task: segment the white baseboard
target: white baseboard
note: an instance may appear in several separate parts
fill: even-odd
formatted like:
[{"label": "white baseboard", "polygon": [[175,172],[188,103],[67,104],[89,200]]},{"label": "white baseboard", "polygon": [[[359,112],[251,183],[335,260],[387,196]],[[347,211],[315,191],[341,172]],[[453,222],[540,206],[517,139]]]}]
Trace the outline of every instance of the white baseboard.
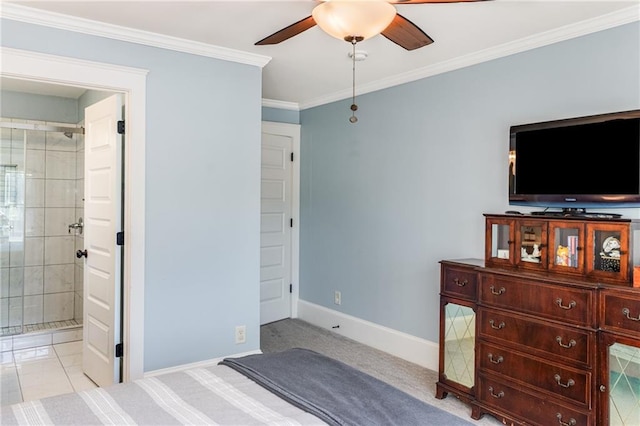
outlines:
[{"label": "white baseboard", "polygon": [[263,352],[260,350],[251,351],[227,356],[186,364],[145,372],[143,377],[146,378],[168,373],[177,372],[193,368],[198,368],[207,367],[212,365],[216,365],[225,358],[235,358],[244,356],[248,355],[259,354]]},{"label": "white baseboard", "polygon": [[[327,329],[349,338],[432,370],[438,371],[439,344],[373,323],[305,301],[298,300],[298,318],[319,327]],[[340,328],[334,328],[337,324]]]}]

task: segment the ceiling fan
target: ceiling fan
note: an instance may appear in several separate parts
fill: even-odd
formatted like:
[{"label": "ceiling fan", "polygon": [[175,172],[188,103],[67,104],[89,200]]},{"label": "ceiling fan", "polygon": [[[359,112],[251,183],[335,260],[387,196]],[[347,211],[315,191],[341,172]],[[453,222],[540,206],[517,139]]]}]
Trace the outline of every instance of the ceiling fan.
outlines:
[{"label": "ceiling fan", "polygon": [[[407,50],[413,50],[432,44],[434,40],[408,19],[396,12],[395,8],[392,4],[458,3],[465,2],[488,1],[485,0],[352,0],[322,0],[319,5],[314,8],[312,15],[302,19],[270,35],[255,43],[255,45],[267,45],[278,44],[307,30],[317,25],[334,37],[343,39],[348,42],[361,41],[372,36],[380,34]],[[349,34],[349,31],[344,29],[327,28],[335,23],[336,19],[332,16],[327,19],[327,15],[334,12],[326,10],[339,4],[349,9],[344,12],[346,19],[359,20],[358,27],[371,26],[367,19],[375,20],[381,17],[378,29],[371,28],[369,35],[355,34]],[[371,17],[365,16],[369,11],[373,11]]]}]

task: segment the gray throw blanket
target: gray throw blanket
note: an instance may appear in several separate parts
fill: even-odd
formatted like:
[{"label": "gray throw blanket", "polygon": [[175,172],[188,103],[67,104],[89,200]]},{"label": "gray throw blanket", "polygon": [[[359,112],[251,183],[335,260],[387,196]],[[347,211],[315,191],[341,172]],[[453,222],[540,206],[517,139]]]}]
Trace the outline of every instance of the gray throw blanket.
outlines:
[{"label": "gray throw blanket", "polygon": [[471,425],[471,423],[438,408],[421,401],[388,384],[343,363],[310,350],[296,348],[277,353],[252,355],[239,358],[227,358],[219,363],[236,370],[282,398],[304,410],[315,415],[330,425],[369,426],[378,425],[382,426],[441,425],[453,426],[462,425]]}]

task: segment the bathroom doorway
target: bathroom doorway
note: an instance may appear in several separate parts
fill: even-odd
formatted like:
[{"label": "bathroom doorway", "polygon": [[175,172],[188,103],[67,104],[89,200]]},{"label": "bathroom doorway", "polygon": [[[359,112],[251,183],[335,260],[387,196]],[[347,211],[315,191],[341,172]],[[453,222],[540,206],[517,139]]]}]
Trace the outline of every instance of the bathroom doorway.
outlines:
[{"label": "bathroom doorway", "polygon": [[[95,294],[87,299],[85,288],[95,288],[96,276],[104,277],[105,271],[94,266],[109,244],[102,229],[106,218],[103,211],[97,216],[86,217],[85,163],[100,167],[99,173],[89,173],[89,189],[94,188],[89,200],[100,198],[97,204],[104,205],[103,188],[112,188],[116,192],[107,195],[115,202],[113,211],[106,212],[113,217],[114,232],[109,232],[107,239],[116,243],[115,228],[122,232],[122,181],[124,167],[120,156],[113,163],[113,184],[105,181],[104,168],[100,162],[104,155],[104,135],[112,133],[112,149],[121,153],[124,136],[117,133],[117,119],[97,136],[95,129],[102,123],[97,122],[94,114],[88,129],[94,129],[86,150],[83,120],[77,124],[18,118],[1,117],[0,160],[0,217],[2,221],[0,244],[2,252],[2,286],[0,310],[0,327],[4,352],[8,346],[17,351],[33,348],[44,348],[71,342],[79,342],[81,350],[75,368],[102,386],[122,381],[121,355],[116,356],[115,343],[122,344],[121,319],[122,249],[112,248],[114,257],[118,257],[117,268],[112,271],[109,286],[114,289],[110,309],[114,316],[107,340],[96,334],[106,324],[96,324],[96,315],[83,320],[92,311],[85,309],[88,301],[97,300]],[[60,109],[65,111],[65,104],[76,103],[79,116],[84,116],[85,105],[89,102],[87,113],[112,98],[119,99],[114,109],[121,120],[124,113],[123,95],[93,92],[88,95],[84,89],[84,98],[60,101],[49,96],[13,92],[8,95],[18,104],[38,101],[49,106],[53,100],[61,102]],[[86,287],[85,268],[87,246],[92,253],[93,268],[88,269],[94,285]],[[66,375],[75,389],[74,379],[67,370]],[[110,356],[105,369],[99,361]],[[102,279],[99,297],[105,290],[105,283]],[[12,84],[3,84],[3,96],[9,94],[4,90]],[[85,234],[93,235],[90,242],[85,239]],[[28,111],[38,111],[35,106]],[[106,345],[97,345],[104,340]]]},{"label": "bathroom doorway", "polygon": [[123,345],[122,371],[123,381],[127,382],[142,378],[144,373],[145,255],[146,153],[146,78],[148,70],[85,60],[4,47],[0,47],[2,66],[0,77],[11,77],[33,83],[53,84],[57,86],[74,87],[98,90],[106,90],[123,94],[126,106],[126,141],[124,149],[124,163],[126,178],[124,182],[124,202],[126,206],[124,218],[124,267],[122,272],[123,294],[123,315],[122,334]]}]

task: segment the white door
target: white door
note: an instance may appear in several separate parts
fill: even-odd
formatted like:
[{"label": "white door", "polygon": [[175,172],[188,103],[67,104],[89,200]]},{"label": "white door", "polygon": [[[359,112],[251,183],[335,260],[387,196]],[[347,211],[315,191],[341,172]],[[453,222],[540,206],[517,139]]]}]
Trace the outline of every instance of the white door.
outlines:
[{"label": "white door", "polygon": [[122,95],[118,94],[85,108],[85,160],[84,247],[86,254],[84,273],[83,371],[99,386],[106,386],[120,381],[120,362],[115,356],[115,343],[120,341],[120,284],[121,250],[116,244],[116,232],[121,230],[122,195],[121,182],[121,135],[117,133],[117,122],[122,119],[123,111]]},{"label": "white door", "polygon": [[291,157],[293,150],[293,139],[289,136],[266,132],[263,128],[262,139],[261,182],[261,246],[260,293],[261,305],[260,322],[263,324],[291,317],[291,299],[290,286],[291,282],[292,212],[292,164]]}]

